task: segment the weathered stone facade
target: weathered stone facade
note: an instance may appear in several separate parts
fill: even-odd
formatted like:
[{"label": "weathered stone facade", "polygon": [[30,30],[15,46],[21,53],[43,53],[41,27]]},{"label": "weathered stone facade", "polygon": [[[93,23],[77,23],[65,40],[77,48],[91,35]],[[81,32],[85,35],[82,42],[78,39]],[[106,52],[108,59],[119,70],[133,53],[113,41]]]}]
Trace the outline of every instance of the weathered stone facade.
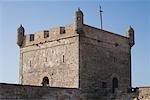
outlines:
[{"label": "weathered stone facade", "polygon": [[[136,89],[136,91],[132,91],[131,80],[131,47],[135,44],[134,39],[134,31],[132,27],[129,27],[127,34],[127,36],[123,36],[110,32],[97,28],[84,24],[84,16],[82,11],[79,9],[75,13],[74,19],[74,23],[70,25],[64,27],[60,27],[42,31],[43,32],[37,32],[33,34],[25,35],[25,30],[22,25],[18,28],[17,35],[17,43],[20,48],[20,84],[23,85],[18,85],[0,84],[0,98],[3,99],[11,98],[12,99],[19,99],[24,100],[29,99],[50,100],[134,100],[132,99],[138,100],[137,98],[145,95],[145,92],[142,92],[143,90],[147,92],[150,89]],[[149,98],[149,93],[148,96],[144,96],[144,98]],[[34,85],[32,86],[25,86],[27,85]],[[45,87],[40,87],[43,85]],[[139,100],[144,100],[143,98]],[[10,93],[12,90],[12,94]]]},{"label": "weathered stone facade", "polygon": [[42,79],[46,76],[49,78],[50,82],[49,81],[49,86],[54,87],[68,87],[73,88],[78,87],[79,80],[78,78],[79,74],[78,69],[79,62],[77,61],[79,60],[78,53],[78,34],[74,34],[72,31],[72,25],[66,27],[65,33],[61,34],[59,30],[62,28],[57,28],[49,31],[50,36],[45,38],[44,37],[44,32],[40,32],[35,34],[34,37],[34,41],[30,41],[30,35],[26,36],[23,46],[20,50],[20,80],[21,84],[32,85],[36,85],[40,86],[42,82]]},{"label": "weathered stone facade", "polygon": [[97,29],[93,27],[86,25],[84,25],[84,32],[80,37],[80,45],[79,49],[80,55],[80,86],[81,88],[85,88],[91,91],[92,90],[104,90],[108,91],[107,94],[113,92],[113,84],[113,79],[117,79],[117,83],[115,83],[119,86],[116,86],[117,89],[122,91],[123,92],[127,92],[127,89],[131,88],[131,65],[130,67],[131,62],[130,55],[131,47],[129,44],[129,39],[126,37],[122,36],[109,32],[102,30]]}]

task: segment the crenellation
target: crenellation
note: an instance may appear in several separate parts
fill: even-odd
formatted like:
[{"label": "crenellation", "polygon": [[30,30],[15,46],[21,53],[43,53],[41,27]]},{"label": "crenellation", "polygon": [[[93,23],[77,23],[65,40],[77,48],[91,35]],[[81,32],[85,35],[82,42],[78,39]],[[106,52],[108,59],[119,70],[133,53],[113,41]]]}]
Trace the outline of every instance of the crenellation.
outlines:
[{"label": "crenellation", "polygon": [[66,32],[65,27],[60,27],[60,34],[65,34]]},{"label": "crenellation", "polygon": [[31,45],[33,41],[31,43],[30,38],[30,34],[26,34],[28,35],[25,35],[24,45],[23,46],[27,45]]},{"label": "crenellation", "polygon": [[28,41],[34,41],[34,34],[30,34],[30,40]]},{"label": "crenellation", "polygon": [[38,32],[36,32],[33,34],[28,34],[23,37],[25,37],[24,42],[23,48],[24,47],[34,45],[47,42],[58,40],[65,38],[71,37],[75,35],[76,35],[73,31],[73,25],[68,25],[65,27],[61,27],[63,26],[54,28],[51,29]]},{"label": "crenellation", "polygon": [[44,38],[48,38],[49,36],[49,30],[44,30]]}]

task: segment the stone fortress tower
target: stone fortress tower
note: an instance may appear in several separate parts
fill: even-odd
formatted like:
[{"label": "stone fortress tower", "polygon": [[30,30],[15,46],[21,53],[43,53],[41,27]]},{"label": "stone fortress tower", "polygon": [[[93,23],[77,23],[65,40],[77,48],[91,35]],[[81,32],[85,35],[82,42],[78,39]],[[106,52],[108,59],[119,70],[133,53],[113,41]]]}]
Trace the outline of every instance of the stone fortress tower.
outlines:
[{"label": "stone fortress tower", "polygon": [[95,95],[98,93],[104,96],[115,93],[117,90],[123,93],[127,93],[131,88],[131,47],[135,44],[134,39],[134,29],[130,26],[127,32],[127,36],[122,36],[118,34],[110,32],[84,24],[84,14],[79,8],[75,13],[74,19],[74,23],[70,25],[63,27],[59,27],[47,30],[44,30],[40,32],[36,32],[33,34],[25,35],[25,30],[22,25],[18,28],[17,33],[17,43],[20,48],[20,83],[24,85],[31,85],[56,87],[73,88],[78,88],[87,93],[91,93],[91,95]]}]

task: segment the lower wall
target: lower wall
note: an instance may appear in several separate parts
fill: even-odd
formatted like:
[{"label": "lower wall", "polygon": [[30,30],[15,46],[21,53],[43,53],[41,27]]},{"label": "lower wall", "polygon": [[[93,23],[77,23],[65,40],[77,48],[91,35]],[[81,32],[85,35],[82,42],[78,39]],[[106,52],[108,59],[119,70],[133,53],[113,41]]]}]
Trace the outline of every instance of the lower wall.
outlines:
[{"label": "lower wall", "polygon": [[108,94],[105,96],[100,97],[100,93],[99,95],[99,97],[97,92],[91,93],[86,92],[86,94],[82,89],[76,88],[64,88],[52,87],[34,86],[26,85],[10,84],[0,83],[0,100],[150,100],[150,87],[143,87],[139,88],[134,92],[128,93],[124,93],[126,94],[119,92],[121,91],[116,91],[116,93],[112,94]]},{"label": "lower wall", "polygon": [[80,94],[80,90],[79,89],[69,88],[59,88],[49,87],[35,86],[21,85],[11,84],[7,84],[1,83],[0,86],[0,100],[29,100],[27,99],[32,100],[79,100],[84,99],[78,94]]}]

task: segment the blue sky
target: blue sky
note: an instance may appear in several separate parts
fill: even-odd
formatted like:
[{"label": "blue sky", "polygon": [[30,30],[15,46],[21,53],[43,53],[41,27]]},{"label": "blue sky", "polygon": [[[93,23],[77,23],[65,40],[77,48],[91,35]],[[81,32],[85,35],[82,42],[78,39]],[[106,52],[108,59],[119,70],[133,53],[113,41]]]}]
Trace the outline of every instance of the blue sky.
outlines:
[{"label": "blue sky", "polygon": [[84,14],[84,19],[85,17],[84,23],[97,27],[100,27],[99,8],[99,3],[101,4],[103,12],[103,26],[105,30],[117,33],[118,34],[125,35],[128,27],[130,24],[135,30],[135,45],[132,49],[132,84],[134,87],[139,86],[150,86],[150,28],[150,0],[42,0],[33,1],[29,0],[26,1],[22,0],[2,0],[0,3],[0,83],[18,83],[19,79],[19,48],[16,44],[16,31],[20,24],[24,24],[23,25],[25,29],[25,33],[27,34],[42,30],[47,29],[58,26],[61,26],[73,23],[73,18],[75,10],[80,7]]}]

